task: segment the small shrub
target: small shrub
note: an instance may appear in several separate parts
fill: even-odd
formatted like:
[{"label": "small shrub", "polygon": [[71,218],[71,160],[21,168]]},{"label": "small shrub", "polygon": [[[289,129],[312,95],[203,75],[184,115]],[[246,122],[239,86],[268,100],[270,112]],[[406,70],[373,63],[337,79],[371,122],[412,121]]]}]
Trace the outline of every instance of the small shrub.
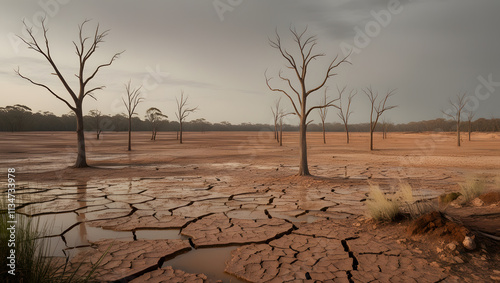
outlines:
[{"label": "small shrub", "polygon": [[370,185],[370,189],[369,198],[366,203],[367,205],[369,215],[374,219],[378,221],[392,221],[398,216],[400,212],[398,203],[396,201],[386,197],[386,196],[381,190],[378,185]]},{"label": "small shrub", "polygon": [[485,182],[483,179],[471,178],[467,178],[465,182],[460,184],[461,189],[460,193],[464,196],[465,202],[468,202],[477,197],[485,190]]}]

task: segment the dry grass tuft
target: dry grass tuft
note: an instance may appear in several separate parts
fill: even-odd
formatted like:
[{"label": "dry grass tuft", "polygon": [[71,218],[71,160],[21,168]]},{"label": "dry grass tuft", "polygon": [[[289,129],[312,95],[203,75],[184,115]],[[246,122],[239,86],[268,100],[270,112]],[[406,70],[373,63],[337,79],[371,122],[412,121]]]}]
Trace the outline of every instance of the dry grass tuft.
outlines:
[{"label": "dry grass tuft", "polygon": [[460,183],[459,185],[461,189],[460,192],[463,196],[465,202],[468,202],[477,197],[482,193],[485,191],[485,179],[467,177],[464,183]]},{"label": "dry grass tuft", "polygon": [[395,219],[400,213],[398,202],[390,198],[387,198],[378,185],[370,184],[370,189],[369,198],[366,203],[367,205],[369,215],[374,219],[378,221],[391,221]]}]

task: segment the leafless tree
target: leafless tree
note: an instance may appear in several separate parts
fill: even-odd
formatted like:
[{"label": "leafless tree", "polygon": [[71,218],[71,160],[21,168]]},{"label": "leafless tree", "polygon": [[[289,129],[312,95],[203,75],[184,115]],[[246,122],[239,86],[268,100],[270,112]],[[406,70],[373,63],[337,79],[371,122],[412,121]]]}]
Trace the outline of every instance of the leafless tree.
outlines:
[{"label": "leafless tree", "polygon": [[279,123],[279,146],[282,146],[283,142],[283,121],[284,117],[288,116],[289,115],[295,115],[295,113],[285,113],[284,110],[281,110],[279,116],[278,115]]},{"label": "leafless tree", "polygon": [[469,111],[467,116],[468,122],[468,140],[471,141],[472,125],[472,121],[475,115],[475,112],[473,111]]},{"label": "leafless tree", "polygon": [[[326,144],[325,122],[327,115],[328,111],[328,107],[324,107],[322,108],[318,108],[319,114],[321,121],[322,125],[323,139],[324,144]],[[327,91],[327,87],[326,87],[324,92],[324,96],[322,98],[320,102],[320,105],[326,105],[328,102]]]},{"label": "leafless tree", "polygon": [[184,93],[185,92],[181,91],[180,102],[176,97],[177,106],[177,110],[176,115],[179,122],[179,141],[182,145],[183,141],[183,123],[186,118],[192,113],[198,110],[198,107],[191,108],[187,108],[187,104],[188,96],[184,97]]},{"label": "leafless tree", "polygon": [[309,114],[316,109],[334,106],[334,103],[337,99],[329,101],[324,105],[320,105],[307,108],[307,100],[309,96],[324,87],[328,80],[336,75],[335,71],[342,63],[350,63],[346,60],[350,54],[338,61],[338,55],[332,60],[325,71],[320,77],[320,81],[310,88],[306,87],[307,77],[311,61],[326,55],[324,54],[315,52],[314,49],[317,44],[317,40],[316,36],[306,36],[307,28],[303,31],[299,33],[295,28],[289,28],[296,46],[295,57],[284,47],[277,30],[275,40],[270,40],[270,45],[277,50],[287,63],[286,67],[293,72],[292,78],[296,77],[293,83],[291,78],[284,76],[280,70],[279,77],[283,83],[287,85],[289,89],[288,91],[283,88],[273,87],[269,84],[272,79],[267,77],[267,72],[265,72],[266,84],[271,91],[282,93],[289,99],[293,107],[294,112],[299,118],[299,129],[300,133],[299,140],[299,159],[300,157],[298,175],[302,176],[311,175],[308,168],[307,151],[307,142],[306,138],[307,132],[307,119]]},{"label": "leafless tree", "polygon": [[346,141],[348,145],[350,140],[349,134],[349,130],[348,125],[349,118],[352,113],[351,106],[352,100],[357,93],[357,91],[353,90],[351,90],[349,94],[348,99],[347,107],[344,113],[344,108],[342,105],[342,96],[346,89],[346,87],[345,87],[341,89],[337,88],[339,95],[340,99],[339,100],[339,108],[338,106],[339,111],[338,115],[341,119],[344,125],[345,130],[346,134]]},{"label": "leafless tree", "polygon": [[168,118],[168,116],[164,115],[161,110],[155,107],[150,107],[146,112],[145,119],[149,122],[151,126],[152,132],[151,140],[155,141],[156,139],[158,125],[164,118]]},{"label": "leafless tree", "polygon": [[276,139],[279,143],[278,125],[280,112],[281,110],[280,106],[281,98],[279,98],[275,103],[274,107],[271,107],[272,115],[273,113],[274,127],[274,133],[275,141]]},{"label": "leafless tree", "polygon": [[102,115],[101,111],[100,111],[96,109],[89,111],[89,116],[93,118],[94,123],[96,130],[96,139],[98,140],[100,139],[100,135],[102,131],[100,127],[101,119]]},{"label": "leafless tree", "polygon": [[383,139],[387,139],[387,133],[389,129],[390,123],[391,122],[389,122],[384,118],[382,121],[382,135]]},{"label": "leafless tree", "polygon": [[135,110],[139,103],[140,103],[145,99],[141,97],[141,93],[140,90],[142,86],[140,86],[136,88],[132,88],[131,85],[131,80],[129,80],[129,81],[126,85],[125,83],[126,95],[126,101],[123,97],[122,100],[127,110],[128,124],[128,151],[131,151],[131,139],[132,123],[132,119],[133,115],[137,115],[137,113],[135,113]]},{"label": "leafless tree", "polygon": [[84,21],[79,27],[79,38],[77,42],[73,41],[79,61],[79,66],[76,76],[78,80],[78,87],[72,88],[69,84],[66,77],[62,74],[52,56],[49,44],[48,33],[48,29],[45,24],[45,19],[41,19],[41,24],[43,37],[41,42],[35,38],[36,33],[31,26],[29,26],[24,22],[24,27],[28,36],[26,39],[20,36],[19,37],[29,48],[42,55],[47,61],[53,70],[53,74],[58,78],[70,96],[73,103],[63,97],[45,84],[34,81],[21,73],[19,68],[15,71],[17,75],[35,85],[44,88],[55,97],[64,103],[75,113],[77,124],[77,141],[78,155],[74,167],[78,168],[87,167],[84,133],[83,110],[83,101],[85,97],[89,96],[94,98],[93,93],[98,90],[102,90],[105,86],[89,87],[89,83],[103,67],[109,66],[124,52],[115,53],[107,63],[101,64],[96,67],[85,76],[87,63],[108,34],[110,30],[100,31],[98,24],[92,36],[84,36],[84,30],[85,24],[89,21]]},{"label": "leafless tree", "polygon": [[391,90],[387,92],[387,93],[383,99],[378,100],[379,93],[374,91],[371,87],[366,88],[362,91],[366,94],[371,104],[370,121],[370,150],[373,150],[373,133],[377,125],[379,119],[385,111],[386,111],[394,108],[398,106],[387,106],[387,100],[395,94],[395,90]]},{"label": "leafless tree", "polygon": [[457,146],[461,146],[460,134],[460,130],[461,116],[463,108],[466,106],[467,100],[466,93],[464,93],[464,94],[456,96],[456,100],[454,101],[450,99],[449,102],[452,107],[446,111],[442,111],[442,113],[446,116],[447,116],[456,121],[457,137]]}]

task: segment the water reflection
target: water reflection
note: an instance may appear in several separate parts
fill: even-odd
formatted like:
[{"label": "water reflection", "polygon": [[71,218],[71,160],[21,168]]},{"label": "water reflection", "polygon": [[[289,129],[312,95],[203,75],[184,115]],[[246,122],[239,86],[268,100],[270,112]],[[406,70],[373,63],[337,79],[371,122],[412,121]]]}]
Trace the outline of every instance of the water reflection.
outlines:
[{"label": "water reflection", "polygon": [[170,266],[174,269],[178,269],[190,273],[196,274],[203,273],[210,279],[215,281],[220,280],[225,283],[230,282],[246,282],[224,272],[225,268],[225,262],[231,259],[231,252],[239,247],[237,246],[231,246],[227,247],[207,248],[195,249],[164,262],[163,267]]}]

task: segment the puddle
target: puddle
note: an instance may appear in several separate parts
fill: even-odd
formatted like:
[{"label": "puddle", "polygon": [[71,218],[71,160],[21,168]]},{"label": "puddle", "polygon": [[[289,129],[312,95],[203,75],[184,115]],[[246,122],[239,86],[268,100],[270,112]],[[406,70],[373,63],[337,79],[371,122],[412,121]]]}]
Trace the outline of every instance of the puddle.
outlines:
[{"label": "puddle", "polygon": [[66,246],[62,238],[57,236],[58,237],[50,237],[42,238],[35,240],[40,247],[44,247],[48,254],[55,257],[65,257],[64,248],[65,250]]},{"label": "puddle", "polygon": [[128,240],[133,241],[133,235],[131,231],[118,231],[108,230],[96,227],[93,227],[85,223],[81,223],[74,227],[63,235],[64,236],[68,247],[76,247],[90,244],[90,242],[95,242],[101,240],[107,239]]},{"label": "puddle", "polygon": [[203,273],[210,279],[215,281],[220,280],[225,283],[234,282],[246,282],[224,272],[226,261],[230,260],[232,251],[238,248],[238,246],[231,246],[229,247],[207,248],[195,249],[180,255],[168,261],[165,261],[162,267],[171,266],[175,269],[178,269],[190,273],[196,274]]},{"label": "puddle", "polygon": [[158,230],[137,230],[135,231],[135,235],[137,240],[154,240],[169,239],[167,240],[179,239],[188,240],[189,238],[181,234],[179,229],[172,229],[162,230],[156,229]]},{"label": "puddle", "polygon": [[30,218],[30,217],[22,215],[21,217],[25,217],[25,220],[31,219],[32,223],[36,226],[41,233],[47,236],[56,236],[60,235],[69,228],[73,225],[78,222],[78,217],[76,213],[71,212],[69,213],[49,214],[45,215],[35,216]]}]

